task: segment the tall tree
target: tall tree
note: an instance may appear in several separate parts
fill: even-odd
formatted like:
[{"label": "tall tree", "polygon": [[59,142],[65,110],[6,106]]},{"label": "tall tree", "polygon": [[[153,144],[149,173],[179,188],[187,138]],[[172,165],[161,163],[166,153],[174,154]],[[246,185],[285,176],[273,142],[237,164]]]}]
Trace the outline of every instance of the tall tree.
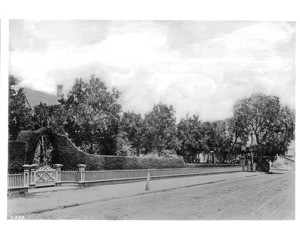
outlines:
[{"label": "tall tree", "polygon": [[151,112],[145,114],[145,127],[146,129],[144,147],[145,145],[146,152],[150,152],[155,151],[160,155],[162,155],[164,150],[175,150],[179,148],[179,142],[176,136],[176,123],[175,112],[172,106],[168,106],[164,104],[160,103],[160,104],[154,106]]},{"label": "tall tree", "polygon": [[40,103],[39,105],[34,106],[34,110],[33,121],[36,129],[46,126],[50,126],[54,128],[63,127],[64,124],[66,124],[66,120],[67,112],[62,105],[48,105],[44,103]]},{"label": "tall tree", "polygon": [[30,108],[26,105],[26,98],[22,88],[17,88],[17,84],[19,83],[18,79],[15,76],[11,75],[9,77],[9,139],[11,140],[15,140],[20,131],[32,127],[32,112]]},{"label": "tall tree", "polygon": [[256,153],[257,157],[266,156],[272,157],[271,161],[276,154],[283,154],[286,150],[288,145],[294,137],[294,126],[295,121],[293,112],[286,106],[282,106],[278,97],[269,95],[255,94],[250,97],[240,100],[234,105],[234,116],[237,126],[243,129],[248,138],[248,147],[252,148]]},{"label": "tall tree", "polygon": [[186,157],[190,157],[195,158],[197,154],[206,151],[208,147],[206,143],[205,132],[202,123],[199,119],[199,115],[193,115],[193,117],[188,117],[188,115],[185,119],[181,119],[177,126],[178,133],[177,135],[180,142],[180,149],[176,152],[179,154]]},{"label": "tall tree", "polygon": [[215,151],[214,152],[221,162],[225,162],[232,159],[235,155],[241,153],[242,146],[245,144],[245,140],[243,139],[243,135],[240,134],[235,124],[234,118],[228,118],[228,119],[212,122],[214,123],[213,128],[213,130],[214,134],[212,136],[213,142],[213,146],[210,146],[211,150]]},{"label": "tall tree", "polygon": [[131,145],[136,151],[136,153],[139,157],[142,146],[144,137],[145,128],[144,125],[144,121],[141,115],[133,112],[124,112],[120,123],[120,131],[124,132],[126,137]]},{"label": "tall tree", "polygon": [[120,96],[120,92],[114,88],[110,91],[102,80],[94,76],[93,75],[87,83],[81,79],[76,79],[75,83],[65,100],[62,100],[62,105],[68,112],[67,124],[64,127],[70,137],[78,146],[89,145],[89,150],[91,153],[106,154],[116,154],[117,142],[117,138],[120,118],[121,106],[118,102]]}]

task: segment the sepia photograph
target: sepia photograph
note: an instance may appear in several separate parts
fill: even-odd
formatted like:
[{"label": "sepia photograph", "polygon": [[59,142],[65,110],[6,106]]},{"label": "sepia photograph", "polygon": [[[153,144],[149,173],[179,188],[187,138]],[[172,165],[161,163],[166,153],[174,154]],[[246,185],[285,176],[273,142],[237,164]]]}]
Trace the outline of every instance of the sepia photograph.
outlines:
[{"label": "sepia photograph", "polygon": [[295,21],[220,21],[182,20],[49,20],[9,19],[8,133],[7,219],[42,220],[295,220]]}]

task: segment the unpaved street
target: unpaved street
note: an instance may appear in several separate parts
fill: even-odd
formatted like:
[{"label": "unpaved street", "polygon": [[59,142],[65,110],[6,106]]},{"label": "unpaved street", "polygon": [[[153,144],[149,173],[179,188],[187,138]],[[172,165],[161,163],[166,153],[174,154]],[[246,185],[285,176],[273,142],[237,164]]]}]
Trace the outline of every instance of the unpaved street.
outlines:
[{"label": "unpaved street", "polygon": [[293,171],[282,171],[274,174],[259,174],[244,178],[235,178],[225,181],[202,185],[184,187],[139,195],[108,199],[84,204],[71,206],[54,210],[28,214],[25,219],[156,219],[257,219],[295,219],[295,189],[294,178],[295,176]]}]

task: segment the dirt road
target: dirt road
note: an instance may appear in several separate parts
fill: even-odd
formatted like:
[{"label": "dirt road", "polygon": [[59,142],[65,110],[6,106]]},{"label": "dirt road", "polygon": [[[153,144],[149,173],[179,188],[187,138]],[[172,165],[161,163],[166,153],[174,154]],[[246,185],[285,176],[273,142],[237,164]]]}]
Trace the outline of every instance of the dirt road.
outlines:
[{"label": "dirt road", "polygon": [[250,177],[242,178],[235,178],[225,181],[205,185],[191,186],[140,195],[117,198],[107,199],[96,202],[87,203],[82,205],[76,205],[49,211],[40,212],[26,215],[26,219],[113,219],[176,219],[203,219],[207,220],[211,219],[215,220],[242,219],[295,219],[295,176],[293,171],[281,171],[280,173],[274,174],[261,174]]}]

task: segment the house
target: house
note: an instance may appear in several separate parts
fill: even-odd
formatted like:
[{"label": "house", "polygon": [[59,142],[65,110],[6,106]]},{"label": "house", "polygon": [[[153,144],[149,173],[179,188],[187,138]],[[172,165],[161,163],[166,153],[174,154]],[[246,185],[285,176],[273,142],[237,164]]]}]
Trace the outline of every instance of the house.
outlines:
[{"label": "house", "polygon": [[286,155],[282,156],[277,155],[276,161],[273,162],[271,166],[272,168],[277,169],[283,169],[294,170],[295,168],[295,140],[293,140],[288,147],[288,149],[285,154]]},{"label": "house", "polygon": [[288,147],[288,150],[287,150],[285,155],[288,157],[293,158],[295,158],[295,140],[292,140],[292,141]]},{"label": "house", "polygon": [[26,102],[28,106],[32,109],[33,109],[33,107],[40,104],[40,103],[44,103],[47,105],[55,105],[59,104],[58,100],[62,97],[62,90],[63,86],[61,85],[57,85],[57,95],[54,95],[47,93],[35,90],[28,88],[23,88],[24,93],[26,98]]},{"label": "house", "polygon": [[196,159],[197,159],[199,163],[218,163],[219,161],[216,155],[212,152],[210,153],[201,153],[197,155]]}]

